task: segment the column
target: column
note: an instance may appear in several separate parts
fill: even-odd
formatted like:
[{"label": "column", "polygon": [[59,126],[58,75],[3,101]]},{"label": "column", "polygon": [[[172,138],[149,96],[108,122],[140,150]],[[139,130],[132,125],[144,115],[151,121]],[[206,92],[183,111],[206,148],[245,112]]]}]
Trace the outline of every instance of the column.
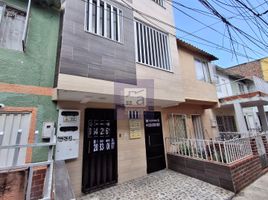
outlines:
[{"label": "column", "polygon": [[264,110],[264,106],[262,104],[261,106],[257,106],[259,115],[260,117],[261,124],[262,126],[262,130],[264,131],[268,131],[268,129],[267,118]]},{"label": "column", "polygon": [[248,131],[247,128],[245,120],[244,115],[241,104],[239,103],[234,103],[234,107],[235,113],[236,121],[238,132],[241,132],[242,136],[243,134],[246,135]]}]

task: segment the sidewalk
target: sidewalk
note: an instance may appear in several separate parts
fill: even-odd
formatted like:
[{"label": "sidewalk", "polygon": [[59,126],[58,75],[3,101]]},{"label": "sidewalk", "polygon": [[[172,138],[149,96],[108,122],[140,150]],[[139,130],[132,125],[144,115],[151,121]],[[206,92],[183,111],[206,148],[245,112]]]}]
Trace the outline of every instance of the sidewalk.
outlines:
[{"label": "sidewalk", "polygon": [[162,170],[134,180],[112,187],[84,196],[77,200],[230,200],[234,193],[202,181],[184,175],[170,170]]},{"label": "sidewalk", "polygon": [[233,200],[264,200],[268,199],[268,173],[264,174],[264,175],[244,189],[233,198]]}]

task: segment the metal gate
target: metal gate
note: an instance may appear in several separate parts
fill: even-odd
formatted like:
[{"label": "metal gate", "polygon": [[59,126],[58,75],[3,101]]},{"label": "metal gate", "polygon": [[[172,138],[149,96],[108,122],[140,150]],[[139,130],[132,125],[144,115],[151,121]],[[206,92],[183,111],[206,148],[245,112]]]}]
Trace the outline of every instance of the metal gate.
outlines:
[{"label": "metal gate", "polygon": [[[27,144],[29,135],[31,117],[31,113],[24,113],[4,112],[0,112],[0,145],[5,146],[11,145],[15,145],[16,143],[17,138],[18,134],[22,134],[19,136],[20,140],[20,144]],[[15,149],[4,149],[0,150],[0,167],[7,167],[12,166],[14,156],[15,152]],[[20,165],[25,163],[26,153],[27,148],[22,148],[19,152],[17,164]]]},{"label": "metal gate", "polygon": [[84,193],[88,193],[98,189],[112,185],[117,183],[117,137],[116,118],[116,114],[115,110],[111,109],[86,109],[85,120],[84,148],[83,159],[83,169],[82,190]]}]

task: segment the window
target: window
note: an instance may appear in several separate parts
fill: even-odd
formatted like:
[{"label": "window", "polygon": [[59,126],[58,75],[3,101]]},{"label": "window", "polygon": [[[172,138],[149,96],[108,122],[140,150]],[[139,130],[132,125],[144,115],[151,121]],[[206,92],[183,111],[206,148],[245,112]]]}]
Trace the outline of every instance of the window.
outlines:
[{"label": "window", "polygon": [[220,132],[236,132],[237,130],[235,122],[235,120],[234,116],[217,116],[216,119],[219,131]]},{"label": "window", "polygon": [[163,7],[164,5],[163,4],[164,0],[152,0],[161,6]]},{"label": "window", "polygon": [[238,85],[240,94],[245,94],[245,91],[244,84],[239,82]]},{"label": "window", "polygon": [[218,75],[214,76],[216,77],[216,86],[217,92],[222,92],[222,85],[220,83],[220,77]]},{"label": "window", "polygon": [[136,62],[144,64],[164,70],[169,71],[171,71],[170,60],[169,48],[168,41],[168,35],[164,33],[146,25],[138,21],[135,21],[135,29],[136,57]]},{"label": "window", "polygon": [[195,138],[198,139],[203,139],[205,138],[204,135],[202,120],[200,115],[192,115],[192,121],[194,130]]},{"label": "window", "polygon": [[[15,145],[18,140],[19,144],[28,144],[28,140],[30,131],[31,120],[32,116],[31,113],[9,112],[0,112],[0,145],[6,146]],[[15,154],[14,149],[4,149],[0,150],[0,168],[3,167],[9,167],[13,165],[13,160],[15,156]],[[21,148],[19,151],[18,156],[18,160],[17,164],[22,165],[26,163],[27,148]],[[18,131],[20,130],[22,131],[20,136],[19,137]]]},{"label": "window", "polygon": [[[23,11],[8,5],[2,2],[0,2],[0,48],[3,48],[17,50],[21,51],[25,49],[26,39],[28,24],[28,18],[29,18],[26,11]],[[28,9],[29,10],[30,3],[29,2]]]},{"label": "window", "polygon": [[89,32],[120,42],[121,42],[121,38],[122,22],[123,15],[121,10],[109,4],[104,1],[100,0],[87,0],[86,7],[86,9],[85,30]]},{"label": "window", "polygon": [[208,63],[197,59],[195,59],[195,63],[196,75],[197,80],[203,81],[211,83],[210,73],[209,72]]},{"label": "window", "polygon": [[169,117],[169,121],[168,119],[169,124],[170,136],[176,138],[187,138],[186,121],[186,119],[184,115],[172,114]]}]

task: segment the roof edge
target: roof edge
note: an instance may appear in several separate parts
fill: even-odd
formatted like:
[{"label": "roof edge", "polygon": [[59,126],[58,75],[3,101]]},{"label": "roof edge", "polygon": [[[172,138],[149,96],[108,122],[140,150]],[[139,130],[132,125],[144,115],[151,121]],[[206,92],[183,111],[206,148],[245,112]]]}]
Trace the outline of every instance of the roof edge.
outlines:
[{"label": "roof edge", "polygon": [[204,56],[205,57],[210,61],[218,60],[218,58],[211,54],[199,48],[178,38],[176,39],[177,43],[177,46],[180,47],[193,51]]}]

